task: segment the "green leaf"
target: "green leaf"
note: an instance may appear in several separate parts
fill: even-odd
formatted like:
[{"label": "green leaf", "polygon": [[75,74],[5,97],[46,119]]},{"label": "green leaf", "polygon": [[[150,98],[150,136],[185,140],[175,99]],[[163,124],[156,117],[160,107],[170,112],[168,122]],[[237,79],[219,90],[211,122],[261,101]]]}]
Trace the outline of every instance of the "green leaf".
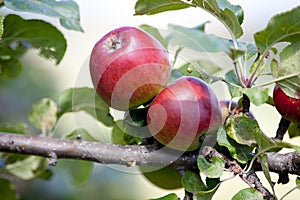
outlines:
[{"label": "green leaf", "polygon": [[[21,72],[22,68],[22,65],[20,61],[16,58],[11,57],[9,60],[2,60],[0,57],[0,74],[2,77],[13,78],[17,77]],[[0,52],[1,50],[1,44],[0,46]]]},{"label": "green leaf", "polygon": [[291,123],[288,129],[288,133],[290,138],[291,138],[295,137],[300,136],[300,123],[295,122],[291,122]]},{"label": "green leaf", "polygon": [[32,156],[28,156],[28,157],[22,160],[6,165],[6,169],[12,174],[24,180],[28,180],[33,178],[37,176],[42,172],[45,170],[45,165],[46,159],[41,157]]},{"label": "green leaf", "polygon": [[2,35],[4,30],[3,29],[3,22],[5,17],[0,15],[0,41],[2,39]]},{"label": "green leaf", "polygon": [[190,171],[186,171],[183,176],[182,179],[182,185],[186,191],[187,191],[194,194],[195,193],[199,191],[204,191],[208,189],[204,183],[203,182],[199,174],[195,172]]},{"label": "green leaf", "polygon": [[192,28],[188,28],[183,26],[169,24],[168,27],[171,31],[171,32],[168,36],[168,40],[170,45],[175,45],[186,48],[190,48],[197,51],[202,52],[225,52],[230,53],[228,40],[218,37],[213,35],[207,34],[203,31]]},{"label": "green leaf", "polygon": [[69,164],[64,165],[69,171],[71,175],[73,182],[73,184],[78,185],[85,183],[90,177],[92,173],[93,167],[93,162],[80,160],[73,160],[68,163]]},{"label": "green leaf", "polygon": [[249,147],[250,146],[240,144],[238,143],[234,140],[227,136],[226,132],[224,128],[220,128],[217,135],[217,140],[219,145],[222,146],[226,147],[229,151],[231,156],[240,163],[245,164],[253,157],[252,152],[253,148]]},{"label": "green leaf", "polygon": [[199,169],[206,177],[213,178],[218,178],[222,175],[225,168],[225,163],[223,159],[216,157],[212,157],[210,161],[207,161],[205,157],[202,155],[200,155],[197,160],[197,164]]},{"label": "green leaf", "polygon": [[8,180],[1,178],[0,179],[0,189],[1,199],[6,200],[16,200],[18,199],[16,193],[15,185],[11,182]]},{"label": "green leaf", "polygon": [[230,83],[232,84],[227,84],[230,94],[232,98],[241,96],[242,94],[240,90],[240,87],[238,86],[241,86],[237,76],[236,77],[236,72],[235,74],[234,70],[229,70],[225,75],[225,80]]},{"label": "green leaf", "polygon": [[138,126],[132,126],[128,124],[126,124],[126,122],[122,120],[119,120],[115,122],[115,123],[112,130],[112,142],[115,144],[129,145],[136,144],[141,144],[143,138],[147,138],[143,135],[145,132],[146,130],[147,136],[148,137],[150,137],[151,136],[147,129],[147,128],[137,127]]},{"label": "green leaf", "polygon": [[256,33],[255,33],[254,37],[256,45],[261,53],[261,54],[265,54],[271,47],[277,43],[282,42],[292,42],[290,43],[298,42],[300,39],[300,23],[299,19],[300,11],[300,6],[299,6],[287,12],[286,12],[276,15],[269,20],[267,27],[263,30]]},{"label": "green leaf", "polygon": [[233,196],[231,200],[239,200],[243,199],[248,200],[262,200],[264,199],[261,193],[254,188],[246,188],[241,190]]},{"label": "green leaf", "polygon": [[166,50],[168,47],[168,41],[166,40],[165,39],[161,34],[158,29],[152,26],[145,24],[143,24],[138,27],[145,31],[151,35],[160,42],[160,45],[161,43]]},{"label": "green leaf", "polygon": [[79,128],[72,131],[73,132],[68,133],[63,136],[64,139],[75,140],[77,140],[79,136],[80,138],[81,139],[87,141],[98,141],[95,138],[90,135],[88,131],[87,131],[83,128]]},{"label": "green leaf", "polygon": [[178,198],[176,194],[175,193],[171,193],[167,195],[159,198],[153,198],[147,200],[178,200]]},{"label": "green leaf", "polygon": [[255,146],[256,144],[255,137],[254,139],[253,134],[256,132],[260,132],[260,130],[257,121],[249,117],[245,116],[241,113],[237,115],[230,115],[227,119],[225,123],[225,128],[227,135],[238,143],[241,144],[251,146]]},{"label": "green leaf", "polygon": [[84,88],[71,88],[64,91],[60,96],[58,102],[58,108],[59,108],[57,116],[59,119],[64,113],[73,112],[84,111],[86,112],[102,123],[107,126],[112,126],[114,123],[113,117],[111,115],[109,109],[109,105],[107,104],[96,94],[94,89],[92,88],[82,87]]},{"label": "green leaf", "polygon": [[0,49],[1,55],[0,59],[1,63],[0,64],[3,65],[2,61],[8,61],[11,59],[21,55],[29,48],[34,48],[39,49],[40,55],[46,58],[55,60],[56,64],[59,64],[63,57],[67,46],[66,41],[62,33],[56,28],[52,25],[44,21],[40,20],[25,20],[20,17],[16,15],[9,15],[5,17],[4,24],[4,31],[0,45]]},{"label": "green leaf", "polygon": [[[192,61],[189,63],[187,63],[180,67],[179,70],[184,76],[189,76],[187,75],[198,77],[208,83],[211,83],[216,79],[212,76],[215,74],[221,71],[221,68],[219,67],[214,63],[210,61],[203,60],[199,60],[197,61]],[[192,72],[189,72],[189,70],[192,70]]]},{"label": "green leaf", "polygon": [[28,128],[26,124],[22,123],[16,123],[18,122],[14,123],[12,122],[10,123],[6,123],[1,125],[0,127],[0,131],[2,132],[11,133],[20,134],[24,134],[28,133]]},{"label": "green leaf", "polygon": [[296,179],[296,181],[295,179],[297,189],[300,189],[300,177],[298,175]]},{"label": "green leaf", "polygon": [[25,2],[22,0],[4,0],[5,4],[6,7],[13,10],[21,12],[25,12],[36,13],[52,17],[58,18],[62,26],[67,29],[83,32],[83,30],[81,26],[80,25],[80,19],[79,8],[77,4],[77,3],[72,0],[57,1],[55,0],[26,0]]},{"label": "green leaf", "polygon": [[272,181],[269,169],[268,162],[268,158],[266,154],[260,154],[259,156],[259,160],[264,174],[268,182],[272,188],[273,192],[274,195],[274,187],[275,183]]},{"label": "green leaf", "polygon": [[[213,186],[215,187],[209,187],[209,189],[205,191],[198,191],[194,196],[195,200],[211,200],[213,196],[219,187],[220,185],[220,181],[214,181],[214,183],[217,183]],[[208,179],[206,181],[208,186]]]},{"label": "green leaf", "polygon": [[257,106],[261,105],[267,102],[269,97],[268,91],[270,90],[266,87],[254,87],[252,88],[241,88],[240,91],[246,94],[252,103]]},{"label": "green leaf", "polygon": [[299,60],[300,54],[300,42],[298,42],[290,45],[283,49],[281,53],[280,54],[280,58],[281,62],[276,61],[272,62],[271,66],[272,72],[272,76],[275,78],[281,78],[295,74],[295,76],[276,82],[285,93],[289,96],[293,98],[300,98],[300,58]]},{"label": "green leaf", "polygon": [[162,12],[174,10],[177,10],[187,8],[193,6],[180,0],[138,0],[135,5],[134,10],[135,8],[135,15],[142,15],[146,14],[149,15],[156,14]]},{"label": "green leaf", "polygon": [[237,5],[233,5],[231,4],[226,0],[212,0],[208,1],[204,0],[193,0],[193,3],[197,5],[199,7],[209,12],[213,15],[224,24],[227,28],[235,37],[236,38],[238,38],[243,35],[243,31],[240,25],[243,21],[244,15],[244,13],[241,6]]},{"label": "green leaf", "polygon": [[29,112],[29,121],[37,128],[42,130],[44,134],[47,131],[52,130],[56,123],[57,119],[56,115],[57,111],[57,107],[56,103],[52,100],[48,98],[44,98],[44,99],[37,101],[39,102],[34,103],[30,111]]}]

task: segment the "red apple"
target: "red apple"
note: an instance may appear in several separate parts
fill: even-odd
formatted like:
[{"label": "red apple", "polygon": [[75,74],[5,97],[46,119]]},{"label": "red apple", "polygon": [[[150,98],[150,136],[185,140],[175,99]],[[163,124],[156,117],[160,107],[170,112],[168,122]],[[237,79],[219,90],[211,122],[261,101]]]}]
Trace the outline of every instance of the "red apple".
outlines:
[{"label": "red apple", "polygon": [[[242,107],[238,105],[238,102],[229,100],[221,100],[220,103],[221,110],[222,116],[222,122],[224,123],[227,117],[231,114],[237,114],[241,112],[242,112]],[[255,117],[254,115],[250,110],[249,115],[252,119],[255,119]],[[230,111],[229,109],[230,106]]]},{"label": "red apple", "polygon": [[157,40],[145,32],[137,28],[131,27],[120,27],[104,35],[95,45],[92,51],[90,59],[90,72],[93,84],[99,96],[113,108],[120,110],[128,110],[129,108],[136,107],[145,103],[152,99],[165,85],[170,75],[171,68],[167,51]]},{"label": "red apple", "polygon": [[273,92],[273,98],[274,104],[278,112],[286,119],[293,122],[300,122],[300,99],[298,98],[289,97],[289,96],[285,94],[283,90],[277,85],[275,85]]},{"label": "red apple", "polygon": [[203,81],[195,77],[187,76],[189,77],[182,77],[176,80],[163,89],[154,99],[150,105],[147,115],[147,120],[149,131],[157,141],[171,148],[182,151],[191,151],[200,147],[200,143],[199,139],[201,135],[210,132],[216,132],[221,124],[221,112],[218,100],[212,89]]}]

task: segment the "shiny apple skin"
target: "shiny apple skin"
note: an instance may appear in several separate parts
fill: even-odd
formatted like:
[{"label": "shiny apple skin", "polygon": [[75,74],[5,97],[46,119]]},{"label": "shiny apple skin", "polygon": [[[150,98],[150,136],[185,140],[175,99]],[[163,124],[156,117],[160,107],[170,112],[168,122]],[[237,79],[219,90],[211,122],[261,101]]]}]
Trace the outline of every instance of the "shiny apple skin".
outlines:
[{"label": "shiny apple skin", "polygon": [[203,81],[195,77],[187,76],[186,77],[182,77],[176,80],[163,89],[154,99],[149,108],[147,115],[147,120],[149,131],[158,142],[171,148],[182,151],[192,151],[200,147],[200,143],[199,139],[201,135],[211,132],[216,132],[221,124],[222,119],[219,102],[213,90]]},{"label": "shiny apple skin", "polygon": [[152,99],[166,84],[169,78],[171,70],[168,53],[164,47],[154,38],[147,33],[135,27],[120,27],[104,35],[95,45],[91,53],[90,60],[90,72],[92,81],[98,95],[113,108],[120,110],[128,110],[131,108],[136,107],[145,103]]},{"label": "shiny apple skin", "polygon": [[293,122],[300,122],[300,99],[296,98],[289,97],[289,96],[285,94],[283,90],[277,85],[275,85],[273,92],[273,98],[274,104],[278,112],[286,119]]}]

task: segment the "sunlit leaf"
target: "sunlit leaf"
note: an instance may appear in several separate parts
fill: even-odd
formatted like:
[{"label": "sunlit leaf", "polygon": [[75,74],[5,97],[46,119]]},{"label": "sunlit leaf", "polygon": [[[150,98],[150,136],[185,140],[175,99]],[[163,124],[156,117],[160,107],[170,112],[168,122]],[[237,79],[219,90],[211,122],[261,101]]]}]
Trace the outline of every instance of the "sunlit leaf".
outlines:
[{"label": "sunlit leaf", "polygon": [[177,10],[186,8],[191,7],[191,5],[180,0],[138,0],[135,5],[134,10],[135,8],[135,15],[142,15],[146,14],[149,15],[156,14],[162,12],[174,10]]},{"label": "sunlit leaf", "polygon": [[225,166],[225,163],[223,159],[216,157],[212,157],[209,162],[208,160],[207,162],[206,158],[202,155],[200,155],[197,160],[198,167],[202,174],[203,173],[206,177],[213,178],[218,178],[221,176],[222,176]]},{"label": "sunlit leaf", "polygon": [[28,133],[28,128],[26,124],[22,123],[15,123],[11,122],[9,123],[5,123],[0,125],[0,131],[2,132],[11,133],[20,134],[24,134]]},{"label": "sunlit leaf", "polygon": [[35,13],[57,18],[59,19],[61,25],[66,28],[72,30],[83,32],[83,30],[80,24],[80,20],[79,7],[75,1],[71,0],[58,1],[54,0],[25,0],[27,1],[21,0],[4,0],[5,4],[6,7],[13,10],[17,11]]},{"label": "sunlit leaf", "polygon": [[[211,200],[213,196],[218,189],[220,185],[220,181],[214,181],[215,184],[214,187],[209,187],[209,189],[205,191],[198,191],[194,196],[195,200]],[[206,181],[208,186],[208,179]]]},{"label": "sunlit leaf", "polygon": [[275,183],[272,181],[269,169],[268,162],[268,158],[266,154],[260,154],[259,156],[259,160],[264,174],[268,182],[272,188],[274,192],[274,187]]},{"label": "sunlit leaf", "polygon": [[29,113],[29,121],[37,128],[42,130],[43,132],[51,130],[55,126],[57,119],[56,115],[57,111],[57,107],[56,103],[52,100],[47,98],[45,98],[41,100],[33,104],[33,105]]},{"label": "sunlit leaf", "polygon": [[[112,142],[115,144],[129,145],[136,144],[141,144],[141,143],[143,139],[144,138],[151,136],[147,129],[142,127],[134,126],[128,124],[124,121],[123,120],[119,120],[115,122],[115,123],[112,130]],[[147,136],[144,136],[145,132],[146,131]]]},{"label": "sunlit leaf", "polygon": [[273,61],[271,66],[272,72],[273,77],[276,78],[283,78],[282,77],[291,75],[296,74],[295,76],[276,82],[285,93],[289,96],[293,98],[300,98],[300,58],[299,60],[300,54],[300,42],[299,42],[291,44],[281,51],[280,55],[280,61]]},{"label": "sunlit leaf", "polygon": [[260,52],[263,54],[267,51],[277,43],[282,42],[292,42],[290,43],[298,42],[300,39],[300,24],[299,20],[300,12],[300,6],[297,7],[289,11],[279,14],[276,15],[270,19],[266,28],[265,29],[258,32],[254,35],[255,42]]},{"label": "sunlit leaf", "polygon": [[224,39],[204,32],[193,28],[189,28],[182,26],[169,24],[168,27],[171,31],[171,32],[168,37],[169,44],[181,46],[185,48],[190,48],[197,51],[202,52],[225,52],[229,53],[229,41]]},{"label": "sunlit leaf", "polygon": [[297,190],[298,189],[300,189],[300,177],[298,176],[297,176],[295,181],[296,183]]},{"label": "sunlit leaf", "polygon": [[252,200],[262,200],[264,199],[262,194],[254,188],[246,188],[241,190],[233,196],[231,200],[239,200],[243,199]]},{"label": "sunlit leaf", "polygon": [[233,5],[231,4],[226,0],[209,0],[211,1],[203,0],[193,0],[193,3],[209,12],[220,20],[236,38],[239,38],[243,33],[243,31],[240,25],[243,21],[244,15],[244,13],[241,6],[237,5]]},{"label": "sunlit leaf", "polygon": [[159,31],[158,29],[152,26],[145,24],[143,24],[138,27],[142,29],[151,35],[159,41],[164,47],[166,50],[168,47],[168,43]]},{"label": "sunlit leaf", "polygon": [[58,107],[59,109],[57,115],[59,119],[63,114],[70,112],[86,111],[84,112],[86,112],[102,123],[107,126],[112,126],[114,123],[113,118],[110,114],[109,109],[109,105],[107,104],[98,96],[93,88],[89,88],[86,87],[82,88],[71,88],[66,90],[60,95],[58,103]]},{"label": "sunlit leaf", "polygon": [[228,83],[232,83],[231,84],[227,84],[230,94],[232,98],[236,97],[240,97],[242,94],[240,90],[240,82],[234,71],[235,70],[229,70],[225,75],[225,79]]},{"label": "sunlit leaf", "polygon": [[26,159],[22,160],[6,165],[6,169],[12,174],[24,180],[28,180],[33,178],[39,175],[40,173],[40,171],[44,171],[45,169],[45,164],[43,164],[46,160],[45,158],[33,156],[28,156]]},{"label": "sunlit leaf", "polygon": [[269,89],[266,87],[255,87],[251,88],[243,88],[239,90],[241,91],[247,95],[249,99],[254,105],[258,106],[263,104],[267,102],[269,97],[269,92],[268,94]]}]

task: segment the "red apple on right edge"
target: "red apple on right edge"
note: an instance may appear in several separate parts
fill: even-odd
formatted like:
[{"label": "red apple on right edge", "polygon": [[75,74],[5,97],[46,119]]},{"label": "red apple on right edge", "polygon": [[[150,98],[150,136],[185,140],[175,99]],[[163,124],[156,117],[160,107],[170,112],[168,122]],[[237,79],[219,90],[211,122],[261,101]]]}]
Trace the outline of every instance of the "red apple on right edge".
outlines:
[{"label": "red apple on right edge", "polygon": [[277,85],[275,85],[273,93],[273,98],[274,104],[278,112],[286,119],[292,122],[300,122],[300,98],[294,98],[290,97],[284,93],[284,91]]}]

